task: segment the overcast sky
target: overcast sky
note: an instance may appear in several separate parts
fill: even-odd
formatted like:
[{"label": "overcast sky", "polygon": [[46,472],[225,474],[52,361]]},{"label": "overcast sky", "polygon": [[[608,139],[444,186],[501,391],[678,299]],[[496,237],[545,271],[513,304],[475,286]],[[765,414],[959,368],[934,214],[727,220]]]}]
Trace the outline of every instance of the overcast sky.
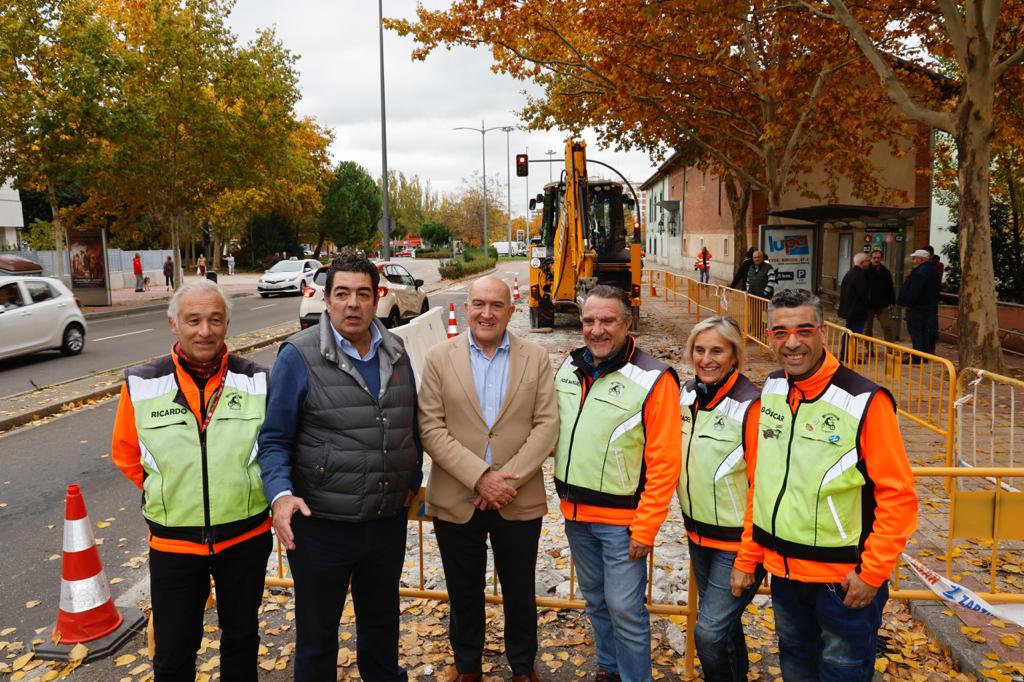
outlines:
[{"label": "overcast sky", "polygon": [[[424,63],[410,59],[414,42],[387,31],[384,37],[389,168],[430,181],[434,189],[446,192],[457,189],[464,179],[481,170],[481,135],[476,132],[451,130],[458,126],[487,127],[519,124],[515,113],[525,102],[523,91],[534,86],[491,72],[492,59],[488,50],[437,50]],[[258,29],[274,26],[285,46],[300,57],[297,64],[302,98],[297,107],[300,115],[310,115],[335,131],[332,160],[355,160],[377,178],[381,169],[381,145],[377,3],[372,0],[237,0],[230,23],[242,42],[252,39]],[[544,133],[516,130],[510,133],[510,154],[529,152],[530,159],[546,159],[545,150],[556,150],[556,159],[563,156],[565,134],[558,130]],[[596,149],[594,136],[587,140],[589,156],[613,165],[631,180],[643,181],[653,173],[654,165],[643,153],[624,154]],[[503,185],[506,174],[506,134],[499,130],[486,134],[488,176],[500,172]],[[383,0],[385,17],[415,17],[416,0]],[[511,168],[512,215],[523,214],[528,190],[523,178],[517,178]],[[536,194],[549,175],[546,164],[531,164],[529,192]],[[441,0],[423,0],[425,7],[442,8],[449,4]]]}]

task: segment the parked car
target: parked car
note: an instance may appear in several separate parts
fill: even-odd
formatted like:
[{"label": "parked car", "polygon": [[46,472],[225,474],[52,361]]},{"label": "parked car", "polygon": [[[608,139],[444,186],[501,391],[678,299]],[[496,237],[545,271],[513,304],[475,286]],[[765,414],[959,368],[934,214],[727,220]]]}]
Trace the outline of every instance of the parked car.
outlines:
[{"label": "parked car", "polygon": [[29,276],[0,276],[0,359],[51,349],[58,349],[66,355],[76,355],[84,350],[87,327],[80,302],[62,282],[53,278]]},{"label": "parked car", "polygon": [[395,254],[396,257],[407,257],[416,258],[416,253],[417,249],[413,247],[409,247],[402,250]]},{"label": "parked car", "polygon": [[258,291],[263,299],[273,294],[283,294],[288,293],[301,294],[312,280],[316,270],[322,265],[319,261],[312,259],[290,259],[277,262],[260,277],[257,284]]},{"label": "parked car", "polygon": [[[380,273],[380,281],[378,289],[378,301],[376,315],[389,329],[430,310],[427,295],[421,290],[423,279],[414,279],[404,267],[388,262],[380,262],[376,264]],[[323,292],[329,267],[324,265],[316,271],[311,284],[304,291],[299,310],[300,326],[304,329],[318,323],[324,308]]]}]

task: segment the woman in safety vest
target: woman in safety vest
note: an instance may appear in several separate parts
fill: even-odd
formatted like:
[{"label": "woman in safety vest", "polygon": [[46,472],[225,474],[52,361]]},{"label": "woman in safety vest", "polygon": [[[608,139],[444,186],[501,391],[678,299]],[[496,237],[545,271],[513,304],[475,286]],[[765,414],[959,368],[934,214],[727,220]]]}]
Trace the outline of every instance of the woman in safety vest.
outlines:
[{"label": "woman in safety vest", "polygon": [[682,468],[677,491],[688,535],[692,574],[697,583],[700,608],[695,630],[695,641],[705,679],[714,682],[739,682],[747,679],[748,659],[741,617],[764,577],[764,568],[758,565],[754,583],[738,599],[730,593],[730,575],[740,543],[744,518],[756,451],[760,390],[741,373],[745,351],[743,333],[734,318],[715,316],[697,324],[690,333],[686,348],[696,375],[681,388],[682,435]]}]

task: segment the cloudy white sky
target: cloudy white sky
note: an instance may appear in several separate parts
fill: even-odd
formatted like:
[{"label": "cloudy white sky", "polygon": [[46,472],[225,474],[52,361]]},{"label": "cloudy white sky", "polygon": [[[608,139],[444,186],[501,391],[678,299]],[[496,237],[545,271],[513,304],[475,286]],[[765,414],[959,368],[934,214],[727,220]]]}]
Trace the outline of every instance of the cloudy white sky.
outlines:
[{"label": "cloudy white sky", "polygon": [[[429,180],[434,188],[443,192],[455,190],[481,166],[481,134],[451,129],[458,126],[487,127],[519,124],[515,113],[525,102],[523,91],[533,86],[492,72],[490,51],[459,48],[451,51],[438,50],[424,62],[411,60],[413,42],[389,31],[384,34],[388,150],[388,167]],[[381,168],[381,144],[377,2],[370,0],[237,0],[230,22],[240,39],[248,42],[260,28],[275,26],[283,43],[297,55],[302,98],[298,106],[299,115],[310,115],[336,132],[332,155],[334,161],[355,160],[377,177]],[[563,156],[565,134],[559,130],[543,133],[517,130],[510,133],[510,154],[528,152],[531,159],[546,159],[545,150],[556,150],[556,159]],[[588,141],[588,155],[615,166],[631,180],[645,180],[655,169],[647,155],[595,149],[593,136]],[[547,164],[531,164],[529,186],[511,170],[512,215],[524,213],[528,188],[534,195],[548,178]],[[499,172],[504,183],[506,163],[506,133],[495,131],[486,134],[488,176]],[[383,0],[383,10],[386,17],[415,17],[416,0]],[[442,8],[449,4],[441,0],[421,0],[428,8]]]}]

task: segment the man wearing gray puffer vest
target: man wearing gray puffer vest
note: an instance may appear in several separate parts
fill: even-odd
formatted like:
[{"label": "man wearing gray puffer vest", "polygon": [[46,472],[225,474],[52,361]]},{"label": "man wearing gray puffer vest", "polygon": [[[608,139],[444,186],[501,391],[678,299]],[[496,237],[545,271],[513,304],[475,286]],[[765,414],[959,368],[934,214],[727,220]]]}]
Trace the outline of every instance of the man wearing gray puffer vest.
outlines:
[{"label": "man wearing gray puffer vest", "polygon": [[357,632],[357,661],[361,678],[370,682],[406,681],[407,674],[398,664],[399,582],[405,555],[407,509],[422,480],[422,449],[419,443],[414,375],[401,339],[387,331],[375,317],[379,280],[378,268],[363,256],[349,255],[336,259],[328,271],[324,290],[325,310],[319,324],[296,334],[282,345],[269,384],[266,419],[260,434],[258,455],[264,487],[271,504],[275,532],[286,550],[296,586],[296,641],[294,679],[298,682],[336,680],[339,622],[351,581]]}]

